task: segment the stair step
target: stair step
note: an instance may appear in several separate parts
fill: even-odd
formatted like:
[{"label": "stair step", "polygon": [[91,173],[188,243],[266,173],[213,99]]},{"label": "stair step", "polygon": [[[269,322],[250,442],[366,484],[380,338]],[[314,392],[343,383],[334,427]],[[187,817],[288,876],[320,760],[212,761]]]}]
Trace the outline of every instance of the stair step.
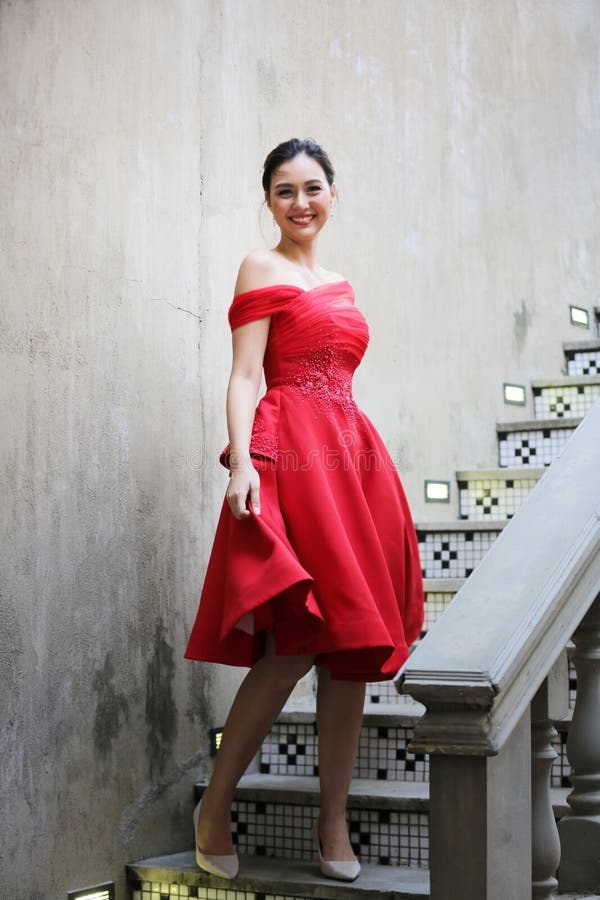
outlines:
[{"label": "stair step", "polygon": [[493,521],[510,519],[533,488],[545,470],[541,468],[527,467],[529,468],[500,468],[483,470],[461,471],[456,473],[459,493],[459,518],[464,521]]},{"label": "stair step", "polygon": [[[443,523],[424,523],[416,525],[422,569],[424,578],[453,581],[466,579],[486,553],[507,523],[507,520],[490,520],[485,521],[461,520]],[[452,588],[447,593],[453,593]]]},{"label": "stair step", "polygon": [[[399,695],[399,702],[386,704],[367,704],[362,721],[357,756],[353,775],[354,779],[374,779],[381,782],[390,781],[422,782],[428,780],[429,774],[428,757],[422,753],[413,753],[406,748],[412,738],[415,724],[423,713],[423,706],[414,702],[408,703]],[[313,776],[318,774],[318,747],[314,708],[306,711],[287,711],[279,716],[262,745],[259,756],[259,772],[266,775],[285,776]]]},{"label": "stair step", "polygon": [[498,423],[496,427],[498,440],[499,464],[501,468],[512,467],[528,468],[532,467],[547,466],[560,455],[564,446],[581,421],[580,418],[561,419],[529,420],[506,423]]},{"label": "stair step", "polygon": [[[317,777],[290,776],[270,776],[250,774],[242,778],[236,790],[232,811],[232,832],[241,854],[282,858],[307,859],[312,852],[311,829],[319,811],[319,781]],[[349,833],[352,844],[361,861],[366,863],[392,865],[428,866],[428,821],[429,785],[424,782],[399,782],[358,779],[352,783],[348,800]],[[195,785],[196,799],[201,795],[204,785]]]},{"label": "stair step", "polygon": [[[363,715],[356,763],[353,775],[354,779],[374,779],[384,784],[389,781],[422,782],[429,780],[429,755],[422,753],[413,753],[409,748],[415,725],[424,713],[424,707],[414,701],[408,702],[404,695],[398,695],[398,702],[377,704],[367,703]],[[259,770],[260,774],[293,777],[318,775],[318,744],[314,703],[301,709],[287,710],[278,717],[262,746],[259,756]],[[569,776],[571,771],[567,756],[567,741],[572,715],[572,709],[568,716],[554,722],[557,733],[552,743],[557,756],[551,771],[552,787],[570,788]]]},{"label": "stair step", "polygon": [[[237,789],[232,809],[232,831],[240,853],[245,855],[274,857],[284,859],[308,859],[312,851],[311,829],[319,808],[319,783],[316,777],[287,777],[250,774],[243,777]],[[429,849],[428,819],[429,799],[429,784],[424,782],[386,782],[369,779],[359,779],[352,782],[348,802],[349,834],[355,851],[364,863],[428,867]],[[568,810],[566,802],[567,789],[555,788],[551,791],[555,816],[560,819]],[[205,785],[198,783],[195,787],[196,800],[201,795]]]},{"label": "stair step", "polygon": [[[397,693],[394,683],[389,682],[394,688],[394,692],[397,699],[394,703],[374,703],[366,702],[364,707],[363,722],[370,726],[379,726],[408,725],[413,726],[420,718],[425,710],[424,706],[406,695]],[[289,725],[315,723],[315,702],[285,706],[275,722],[283,728]]]},{"label": "stair step", "polygon": [[568,418],[585,416],[600,396],[600,376],[565,376],[552,379],[538,380],[532,382],[532,386],[534,401],[534,414],[536,418]]},{"label": "stair step", "polygon": [[126,867],[128,883],[132,900],[159,900],[161,895],[169,900],[189,900],[196,897],[205,900],[285,900],[289,898],[321,898],[325,900],[419,900],[429,896],[429,872],[424,869],[363,864],[359,878],[350,884],[323,878],[320,874],[317,862],[312,853],[307,860],[281,861],[252,856],[240,856],[240,873],[232,883],[202,872],[196,866],[194,852],[190,851],[150,858],[131,863]]},{"label": "stair step", "polygon": [[600,375],[600,339],[596,339],[574,342],[568,342],[563,344],[566,361],[567,374],[571,376],[592,375]]}]

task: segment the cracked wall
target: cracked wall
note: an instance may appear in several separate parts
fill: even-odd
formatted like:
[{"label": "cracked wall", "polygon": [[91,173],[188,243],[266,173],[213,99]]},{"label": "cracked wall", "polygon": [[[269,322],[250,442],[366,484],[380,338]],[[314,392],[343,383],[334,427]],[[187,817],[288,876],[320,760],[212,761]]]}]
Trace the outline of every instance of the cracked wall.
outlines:
[{"label": "cracked wall", "polygon": [[[371,326],[372,345],[356,380],[357,399],[380,430],[398,464],[417,517],[432,515],[420,502],[425,477],[452,479],[455,469],[494,464],[496,419],[528,415],[501,406],[501,384],[559,373],[562,340],[580,336],[567,325],[568,303],[592,307],[600,280],[598,68],[599,7],[593,0],[538,3],[481,4],[478,0],[378,0],[376,16],[362,0],[218,0],[159,2],[136,0],[6,0],[0,6],[0,77],[3,112],[0,163],[2,462],[0,621],[0,794],[2,801],[0,866],[10,900],[37,900],[112,878],[124,900],[123,865],[126,860],[191,847],[191,784],[207,764],[206,729],[222,722],[240,673],[182,660],[226,479],[216,460],[226,438],[223,408],[230,344],[226,313],[240,257],[250,249],[275,240],[270,218],[260,211],[260,169],[267,150],[290,135],[317,137],[329,151],[338,172],[340,207],[323,240],[322,263],[348,276]],[[455,517],[453,506],[434,515]]]}]

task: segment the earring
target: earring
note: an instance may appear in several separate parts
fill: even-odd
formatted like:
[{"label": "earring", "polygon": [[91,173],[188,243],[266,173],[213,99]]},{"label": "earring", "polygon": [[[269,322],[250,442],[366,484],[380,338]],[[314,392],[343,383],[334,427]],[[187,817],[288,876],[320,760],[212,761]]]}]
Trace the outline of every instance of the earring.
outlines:
[{"label": "earring", "polygon": [[276,227],[277,224],[275,219],[276,218],[272,217],[272,223],[273,227]]}]

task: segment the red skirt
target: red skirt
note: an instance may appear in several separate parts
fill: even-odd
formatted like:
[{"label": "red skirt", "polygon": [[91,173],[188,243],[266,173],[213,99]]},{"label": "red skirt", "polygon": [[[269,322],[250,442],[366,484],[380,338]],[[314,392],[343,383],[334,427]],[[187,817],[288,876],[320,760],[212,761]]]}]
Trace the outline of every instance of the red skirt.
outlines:
[{"label": "red skirt", "polygon": [[373,465],[373,457],[350,458],[336,467],[300,466],[289,470],[269,459],[253,460],[260,475],[261,514],[237,521],[224,500],[198,609],[185,654],[187,658],[249,667],[263,655],[265,630],[273,632],[277,655],[313,655],[317,665],[328,669],[335,680],[374,681],[393,678],[408,655],[408,647],[420,634],[424,615],[422,577],[416,536],[406,498],[393,464],[373,426],[369,441],[378,444],[380,465]]}]

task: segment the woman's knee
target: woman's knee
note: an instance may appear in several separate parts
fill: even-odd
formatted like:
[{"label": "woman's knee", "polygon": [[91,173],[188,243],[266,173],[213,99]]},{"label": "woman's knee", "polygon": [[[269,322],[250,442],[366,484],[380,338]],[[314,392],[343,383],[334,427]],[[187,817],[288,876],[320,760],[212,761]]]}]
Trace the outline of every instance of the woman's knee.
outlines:
[{"label": "woman's knee", "polygon": [[296,656],[278,656],[274,654],[266,654],[261,661],[264,668],[278,685],[292,687],[303,677],[310,671],[314,663],[313,657],[308,655]]}]

